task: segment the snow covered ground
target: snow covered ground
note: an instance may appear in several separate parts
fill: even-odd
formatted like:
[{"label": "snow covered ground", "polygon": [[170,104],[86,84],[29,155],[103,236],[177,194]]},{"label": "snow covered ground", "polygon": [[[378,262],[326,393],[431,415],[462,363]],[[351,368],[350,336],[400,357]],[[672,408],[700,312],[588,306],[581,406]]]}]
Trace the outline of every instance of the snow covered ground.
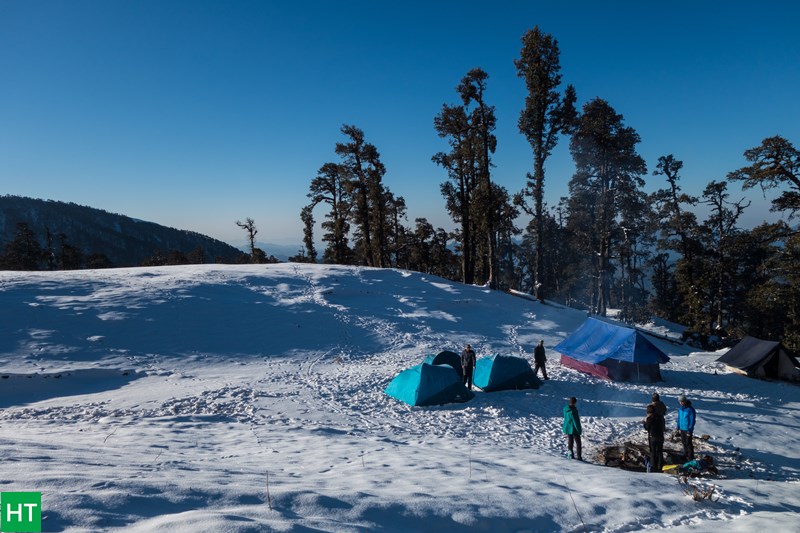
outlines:
[{"label": "snow covered ground", "polygon": [[[760,381],[728,373],[715,361],[719,353],[698,353],[660,337],[653,341],[672,357],[658,386],[606,382],[560,366],[552,347],[586,320],[583,313],[412,272],[335,266],[283,264],[254,266],[194,266],[46,273],[0,271],[0,491],[41,491],[44,531],[225,532],[296,531],[575,531],[800,531],[800,386]],[[468,403],[428,408],[409,407],[382,393],[396,373],[445,348],[458,352],[469,341],[480,357],[492,354],[531,355],[537,340],[545,339],[550,378],[539,390],[481,393]],[[719,479],[697,481],[702,486],[716,485],[714,501],[695,501],[683,493],[674,476],[612,469],[591,460],[603,446],[645,438],[640,421],[655,389],[668,405],[667,427],[674,426],[678,395],[687,394],[698,411],[696,435],[710,434],[709,447],[722,465]],[[584,427],[585,463],[565,459],[566,444],[560,430],[562,406],[576,395]]]}]

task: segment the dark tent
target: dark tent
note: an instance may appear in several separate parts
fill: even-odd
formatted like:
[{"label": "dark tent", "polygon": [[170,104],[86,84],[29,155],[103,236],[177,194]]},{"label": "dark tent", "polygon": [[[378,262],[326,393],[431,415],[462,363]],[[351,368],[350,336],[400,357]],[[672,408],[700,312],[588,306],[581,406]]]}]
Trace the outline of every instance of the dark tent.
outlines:
[{"label": "dark tent", "polygon": [[454,352],[450,351],[443,351],[436,355],[430,355],[425,358],[424,362],[433,365],[441,365],[445,364],[454,368],[459,376],[463,378],[463,370],[460,356]]},{"label": "dark tent", "polygon": [[542,384],[534,373],[527,360],[519,357],[512,356],[492,355],[494,356],[478,359],[473,378],[473,383],[484,391],[489,392],[512,389],[522,389],[537,388]]},{"label": "dark tent", "polygon": [[716,360],[724,363],[735,371],[745,374],[751,377],[800,381],[800,365],[796,357],[779,342],[762,340],[754,337],[745,337],[725,354]]},{"label": "dark tent", "polygon": [[432,365],[423,363],[400,372],[389,384],[385,390],[386,394],[411,405],[420,406],[435,405],[456,402],[463,402],[472,398],[474,394],[466,388],[461,377],[448,365]]},{"label": "dark tent", "polygon": [[641,333],[637,330],[608,323],[589,317],[581,327],[554,348],[562,354],[561,359],[562,365],[609,380],[651,382],[661,381],[659,364],[669,362],[669,357],[653,344]]}]

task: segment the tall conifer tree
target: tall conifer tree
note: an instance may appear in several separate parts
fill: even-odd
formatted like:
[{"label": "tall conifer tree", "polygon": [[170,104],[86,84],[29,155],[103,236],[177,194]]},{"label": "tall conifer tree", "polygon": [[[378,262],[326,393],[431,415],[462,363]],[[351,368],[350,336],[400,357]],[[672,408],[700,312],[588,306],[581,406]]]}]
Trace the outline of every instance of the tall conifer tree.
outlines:
[{"label": "tall conifer tree", "polygon": [[[577,118],[575,107],[576,95],[573,85],[567,86],[562,97],[559,91],[561,80],[558,42],[552,36],[541,31],[538,26],[523,35],[520,58],[515,60],[518,76],[525,79],[528,94],[517,125],[532,147],[534,158],[533,174],[528,173],[526,186],[517,202],[529,214],[533,216],[534,224],[532,228],[536,246],[534,272],[537,299],[543,300],[547,289],[544,285],[545,257],[545,221],[544,202],[545,162],[555,147],[562,132],[569,133]],[[525,204],[524,197],[533,199],[533,210]]]}]

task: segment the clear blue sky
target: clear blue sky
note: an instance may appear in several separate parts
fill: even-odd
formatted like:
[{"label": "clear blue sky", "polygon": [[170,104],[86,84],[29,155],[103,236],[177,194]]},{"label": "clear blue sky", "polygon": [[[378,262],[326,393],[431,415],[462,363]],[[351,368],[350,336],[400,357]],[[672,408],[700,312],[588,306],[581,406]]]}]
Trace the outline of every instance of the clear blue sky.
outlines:
[{"label": "clear blue sky", "polygon": [[[444,103],[457,103],[455,87],[468,70],[479,66],[490,74],[488,98],[498,117],[494,179],[513,193],[521,189],[532,164],[531,150],[515,126],[526,92],[512,61],[519,56],[521,34],[536,25],[559,40],[563,80],[576,86],[580,105],[597,96],[606,99],[643,138],[639,150],[652,172],[660,155],[672,154],[684,161],[683,186],[692,195],[745,163],[741,152],[778,133],[800,147],[800,9],[789,1],[732,2],[534,2],[407,1],[319,2],[114,0],[84,1],[0,0],[0,193],[74,202],[205,234],[239,245],[245,236],[234,221],[254,217],[261,242],[301,243],[300,213],[310,181],[324,162],[337,160],[333,151],[342,124],[356,124],[378,149],[387,168],[385,184],[407,201],[410,222],[423,215],[436,225],[451,228],[438,187],[446,175],[430,157],[447,146],[433,131],[433,119]],[[546,195],[551,206],[566,194],[573,167],[565,138],[547,164]],[[769,203],[755,190],[746,223],[763,221]],[[647,176],[649,191],[662,186],[657,177]],[[743,196],[737,183],[731,185],[733,199]]]}]

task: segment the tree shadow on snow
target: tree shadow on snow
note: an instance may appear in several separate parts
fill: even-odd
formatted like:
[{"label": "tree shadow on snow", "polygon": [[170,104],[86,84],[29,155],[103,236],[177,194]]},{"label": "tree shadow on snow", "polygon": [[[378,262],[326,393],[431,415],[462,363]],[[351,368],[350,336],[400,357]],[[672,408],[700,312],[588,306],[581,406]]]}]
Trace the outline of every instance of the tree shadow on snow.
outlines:
[{"label": "tree shadow on snow", "polygon": [[95,393],[118,389],[146,374],[133,371],[110,369],[82,369],[46,374],[35,373],[31,374],[7,373],[0,374],[0,408],[24,405],[36,402],[55,398]]}]

